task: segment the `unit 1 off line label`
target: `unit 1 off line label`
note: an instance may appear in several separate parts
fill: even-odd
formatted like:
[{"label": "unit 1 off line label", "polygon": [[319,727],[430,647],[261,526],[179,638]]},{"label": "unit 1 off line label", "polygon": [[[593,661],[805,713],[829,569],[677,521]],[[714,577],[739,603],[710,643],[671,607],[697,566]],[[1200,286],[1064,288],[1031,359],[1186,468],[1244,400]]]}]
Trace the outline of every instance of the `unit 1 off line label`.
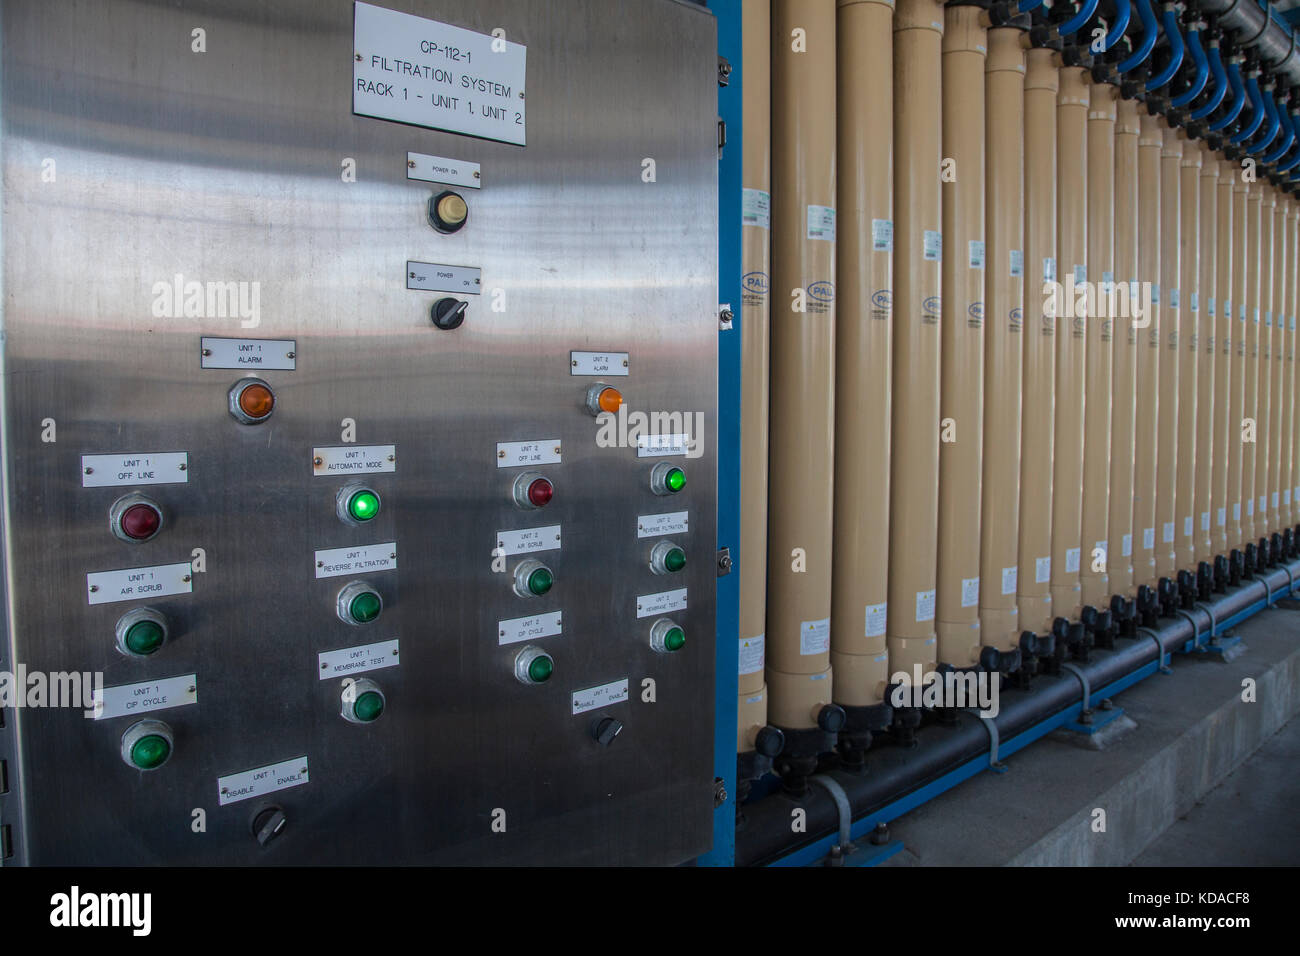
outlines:
[{"label": "unit 1 off line label", "polygon": [[98,455],[85,455],[81,457],[83,487],[107,487],[127,485],[146,485],[188,482],[188,456],[186,452],[150,454],[137,453]]}]

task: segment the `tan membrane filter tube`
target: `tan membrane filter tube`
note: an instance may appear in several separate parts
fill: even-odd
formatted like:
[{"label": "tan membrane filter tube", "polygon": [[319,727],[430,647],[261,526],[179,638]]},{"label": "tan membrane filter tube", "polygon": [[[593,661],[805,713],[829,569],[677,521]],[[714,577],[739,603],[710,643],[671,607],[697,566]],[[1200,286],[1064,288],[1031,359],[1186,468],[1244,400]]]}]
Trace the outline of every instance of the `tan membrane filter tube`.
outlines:
[{"label": "tan membrane filter tube", "polygon": [[775,0],[772,5],[772,180],[779,185],[772,197],[772,263],[770,479],[767,628],[767,681],[769,689],[769,722],[784,729],[812,729],[832,695],[829,649],[831,594],[835,347],[834,266],[836,40],[834,0]]},{"label": "tan membrane filter tube", "polygon": [[1136,326],[1149,316],[1144,310],[1139,273],[1138,240],[1138,164],[1140,125],[1136,100],[1118,101],[1114,143],[1115,152],[1114,217],[1114,277],[1118,307],[1112,312],[1113,360],[1111,400],[1111,439],[1108,571],[1112,593],[1127,596],[1134,590],[1133,554],[1134,548],[1133,522],[1134,504],[1136,368],[1140,334],[1145,332]]},{"label": "tan membrane filter tube", "polygon": [[940,69],[944,14],[942,4],[933,0],[898,0],[894,21],[894,101],[908,107],[894,110],[894,201],[895,233],[893,378],[888,643],[891,675],[904,674],[902,683],[911,683],[916,664],[924,674],[934,669],[936,649],[934,631],[938,517],[941,266],[942,248],[940,204],[941,134]]},{"label": "tan membrane filter tube", "polygon": [[1289,274],[1293,279],[1288,288],[1289,315],[1288,320],[1288,358],[1290,385],[1286,392],[1289,397],[1290,445],[1284,477],[1284,486],[1291,488],[1292,506],[1290,525],[1294,532],[1300,524],[1300,460],[1300,416],[1297,412],[1297,406],[1300,402],[1300,368],[1297,364],[1297,319],[1300,314],[1300,200],[1292,199],[1292,215],[1288,225],[1290,239],[1289,250],[1290,263]]},{"label": "tan membrane filter tube", "polygon": [[941,372],[938,585],[936,626],[938,662],[961,669],[978,663],[981,645],[979,620],[981,491],[983,434],[983,379],[985,242],[984,237],[984,75],[987,38],[979,6],[947,6],[942,58],[943,135],[942,200],[943,232],[948,248],[943,263]]},{"label": "tan membrane filter tube", "polygon": [[1212,562],[1215,554],[1211,508],[1213,463],[1223,450],[1215,442],[1215,378],[1217,282],[1217,199],[1218,165],[1213,155],[1202,150],[1203,163],[1199,180],[1199,203],[1200,285],[1194,318],[1197,322],[1198,347],[1197,358],[1197,415],[1194,490],[1194,542],[1196,562]]},{"label": "tan membrane filter tube", "polygon": [[1297,207],[1300,203],[1295,198],[1288,198],[1286,215],[1281,226],[1285,233],[1286,245],[1283,263],[1284,284],[1282,305],[1278,307],[1283,320],[1279,326],[1282,353],[1281,394],[1282,417],[1279,456],[1280,467],[1278,481],[1281,498],[1279,510],[1279,531],[1284,532],[1294,526],[1296,501],[1292,498],[1295,448],[1293,443],[1295,410],[1294,393],[1294,363],[1295,313],[1294,306],[1296,285],[1294,224]]},{"label": "tan membrane filter tube", "polygon": [[1277,397],[1270,400],[1269,449],[1269,467],[1266,487],[1270,532],[1280,532],[1283,527],[1281,511],[1281,461],[1284,449],[1282,442],[1286,403],[1283,390],[1285,355],[1286,293],[1288,281],[1286,273],[1288,243],[1286,224],[1290,215],[1290,201],[1273,190],[1276,200],[1273,217],[1272,317],[1270,373],[1270,395]]},{"label": "tan membrane filter tube", "polygon": [[1274,213],[1276,206],[1276,194],[1270,186],[1261,183],[1258,298],[1258,352],[1256,361],[1255,446],[1254,481],[1255,534],[1258,544],[1263,545],[1273,529],[1268,511],[1268,478],[1270,466],[1271,406],[1272,315],[1274,258]]},{"label": "tan membrane filter tube", "polygon": [[1232,182],[1232,255],[1233,259],[1231,305],[1228,310],[1231,327],[1231,361],[1228,424],[1229,455],[1228,459],[1229,545],[1231,549],[1241,549],[1250,536],[1245,520],[1247,492],[1243,490],[1244,447],[1242,422],[1245,414],[1247,335],[1246,275],[1249,267],[1247,241],[1247,184],[1241,179],[1239,167],[1230,161],[1224,161],[1224,173]]},{"label": "tan membrane filter tube", "polygon": [[[883,701],[889,677],[886,643],[889,556],[890,438],[893,254],[892,170],[893,3],[838,0],[837,23],[839,55],[838,96],[838,197],[842,227],[839,233],[837,275],[835,525],[831,650],[836,703],[853,707],[876,706]],[[859,716],[849,710],[849,731],[863,730]]]},{"label": "tan membrane filter tube", "polygon": [[1156,516],[1156,545],[1157,573],[1160,578],[1175,578],[1177,565],[1175,529],[1176,515],[1179,390],[1179,283],[1180,267],[1179,248],[1181,207],[1180,198],[1180,168],[1183,146],[1174,130],[1163,128],[1164,142],[1161,155],[1161,257],[1160,270],[1161,304],[1158,406]]},{"label": "tan membrane filter tube", "polygon": [[1140,130],[1138,153],[1138,278],[1150,291],[1150,311],[1143,319],[1144,326],[1138,329],[1135,418],[1133,527],[1134,531],[1134,584],[1155,588],[1158,582],[1156,555],[1157,441],[1159,384],[1159,360],[1162,352],[1160,279],[1161,267],[1161,188],[1163,129],[1159,120],[1142,109],[1139,116]]},{"label": "tan membrane filter tube", "polygon": [[1087,281],[1087,229],[1086,128],[1089,99],[1088,73],[1080,67],[1061,67],[1057,105],[1057,235],[1059,281],[1065,287],[1057,311],[1057,333],[1056,393],[1053,478],[1051,589],[1055,616],[1078,620],[1082,606],[1080,578],[1082,502],[1083,466],[1083,434],[1087,317],[1078,307],[1083,284]]},{"label": "tan membrane filter tube", "polygon": [[1211,501],[1214,518],[1211,553],[1227,555],[1236,542],[1230,538],[1230,518],[1233,499],[1229,493],[1230,460],[1238,453],[1229,429],[1232,396],[1236,387],[1234,376],[1235,318],[1232,312],[1233,263],[1233,167],[1226,160],[1213,163],[1217,170],[1215,185],[1216,219],[1216,277],[1213,316],[1215,342],[1214,357],[1213,434],[1214,452]]},{"label": "tan membrane filter tube", "polygon": [[1261,248],[1261,210],[1264,186],[1258,183],[1251,183],[1246,196],[1246,244],[1242,260],[1245,268],[1243,302],[1246,312],[1246,320],[1243,413],[1241,425],[1243,452],[1242,476],[1243,526],[1243,544],[1254,544],[1259,536],[1256,515],[1255,479],[1258,444],[1258,412],[1259,390]]},{"label": "tan membrane filter tube", "polygon": [[1111,546],[1108,534],[1110,485],[1112,376],[1115,318],[1113,299],[1114,277],[1114,242],[1115,132],[1118,89],[1110,84],[1091,85],[1087,129],[1087,265],[1089,272],[1085,372],[1084,463],[1082,493],[1082,559],[1080,573],[1083,604],[1107,611],[1111,592],[1108,569]]},{"label": "tan membrane filter tube", "polygon": [[1199,201],[1199,182],[1202,165],[1202,151],[1194,142],[1184,141],[1180,169],[1180,203],[1178,297],[1179,333],[1178,376],[1178,423],[1175,508],[1174,513],[1176,523],[1175,560],[1177,569],[1194,571],[1196,567],[1194,501],[1197,460],[1197,390],[1199,347],[1198,331],[1200,270]]},{"label": "tan membrane filter tube", "polygon": [[1027,50],[1024,102],[1025,185],[1024,218],[1025,305],[1020,470],[1021,487],[1017,585],[1017,601],[1021,628],[1043,635],[1050,632],[1054,615],[1050,590],[1052,490],[1050,466],[1053,456],[1055,389],[1055,297],[1051,294],[1056,278],[1056,102],[1059,85],[1059,72],[1050,49]]},{"label": "tan membrane filter tube", "polygon": [[755,736],[767,723],[767,691],[764,674],[767,550],[767,510],[769,383],[770,90],[770,9],[768,0],[757,0],[742,7],[743,59],[744,66],[743,103],[744,110],[742,264],[743,286],[740,327],[742,338],[741,406],[741,514],[739,554],[740,615],[738,709],[738,753],[754,750]]},{"label": "tan membrane filter tube", "polygon": [[989,31],[985,78],[986,126],[986,221],[984,432],[982,510],[980,549],[980,619],[983,645],[1002,650],[1016,650],[1020,632],[1017,600],[1019,507],[1020,503],[1021,399],[1024,299],[1024,106],[1025,58],[1020,29],[996,28]]}]

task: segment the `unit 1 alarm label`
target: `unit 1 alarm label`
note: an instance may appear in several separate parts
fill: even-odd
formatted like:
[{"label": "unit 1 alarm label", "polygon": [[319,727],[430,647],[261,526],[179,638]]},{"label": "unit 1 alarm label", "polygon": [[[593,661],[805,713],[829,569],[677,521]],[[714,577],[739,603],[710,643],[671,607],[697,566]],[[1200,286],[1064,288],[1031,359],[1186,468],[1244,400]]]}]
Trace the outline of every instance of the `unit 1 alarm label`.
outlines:
[{"label": "unit 1 alarm label", "polygon": [[201,337],[200,362],[202,369],[252,369],[295,370],[297,349],[295,340],[272,340]]}]

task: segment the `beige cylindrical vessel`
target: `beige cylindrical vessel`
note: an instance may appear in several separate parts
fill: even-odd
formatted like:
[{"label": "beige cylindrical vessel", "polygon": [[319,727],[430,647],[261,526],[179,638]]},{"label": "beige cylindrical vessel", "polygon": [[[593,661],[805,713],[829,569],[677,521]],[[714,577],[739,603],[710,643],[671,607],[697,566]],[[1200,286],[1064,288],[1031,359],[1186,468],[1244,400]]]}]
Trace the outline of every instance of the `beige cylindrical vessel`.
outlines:
[{"label": "beige cylindrical vessel", "polygon": [[1108,573],[1111,593],[1128,596],[1134,588],[1133,549],[1136,371],[1139,329],[1135,324],[1147,317],[1136,313],[1142,310],[1138,247],[1139,196],[1138,167],[1140,124],[1136,100],[1119,100],[1115,130],[1114,241],[1113,275],[1117,291],[1115,300],[1123,305],[1112,315],[1113,361],[1111,400],[1111,439]]},{"label": "beige cylindrical vessel", "polygon": [[1275,526],[1270,517],[1268,500],[1271,448],[1272,334],[1274,252],[1274,214],[1277,203],[1276,193],[1268,184],[1261,184],[1260,238],[1258,299],[1261,322],[1258,329],[1258,352],[1256,376],[1256,447],[1254,477],[1255,535],[1262,545]]},{"label": "beige cylindrical vessel", "polygon": [[1246,199],[1246,240],[1244,257],[1244,303],[1246,310],[1246,320],[1242,438],[1243,447],[1242,494],[1244,509],[1242,517],[1243,544],[1254,544],[1263,530],[1256,519],[1256,501],[1255,480],[1259,446],[1259,376],[1261,310],[1260,306],[1262,243],[1261,220],[1264,184],[1254,183],[1249,186]]},{"label": "beige cylindrical vessel", "polygon": [[1176,539],[1175,534],[1176,520],[1179,389],[1179,307],[1181,191],[1180,169],[1183,145],[1175,131],[1166,127],[1163,131],[1164,142],[1161,157],[1161,345],[1159,363],[1158,431],[1157,435],[1156,542],[1157,573],[1160,578],[1174,578],[1177,570]]},{"label": "beige cylindrical vessel", "polygon": [[1162,351],[1160,278],[1161,274],[1161,197],[1163,130],[1161,121],[1142,108],[1139,115],[1140,130],[1138,150],[1138,279],[1149,292],[1140,292],[1141,302],[1149,304],[1149,313],[1137,321],[1137,394],[1134,430],[1134,498],[1133,511],[1135,584],[1155,588],[1158,582],[1156,551],[1157,432],[1159,405],[1159,362]]},{"label": "beige cylindrical vessel", "polygon": [[1297,341],[1297,317],[1300,312],[1300,198],[1293,198],[1291,219],[1288,225],[1290,266],[1288,273],[1291,279],[1288,289],[1288,349],[1287,353],[1289,383],[1283,391],[1289,397],[1288,426],[1290,441],[1283,476],[1284,490],[1289,489],[1291,494],[1291,508],[1289,524],[1294,534],[1300,522],[1300,461],[1300,417],[1296,407],[1300,402],[1300,368],[1296,364]]},{"label": "beige cylindrical vessel", "polygon": [[1284,526],[1281,508],[1281,464],[1284,453],[1283,437],[1286,408],[1290,403],[1284,400],[1283,388],[1286,344],[1288,247],[1287,226],[1290,216],[1290,200],[1273,190],[1277,200],[1273,218],[1272,318],[1270,376],[1270,395],[1278,398],[1270,401],[1269,469],[1267,481],[1268,511],[1271,532],[1280,532]]},{"label": "beige cylindrical vessel", "polygon": [[911,683],[915,665],[924,673],[932,671],[935,661],[935,594],[937,566],[941,272],[942,229],[940,209],[941,132],[941,49],[944,17],[942,4],[936,0],[898,0],[894,21],[894,102],[908,104],[906,109],[894,109],[894,212],[895,220],[894,331],[890,523],[888,648],[891,675],[904,674],[903,683]]},{"label": "beige cylindrical vessel", "polygon": [[1232,269],[1230,302],[1224,307],[1230,323],[1231,353],[1228,398],[1227,448],[1228,545],[1231,550],[1239,550],[1249,536],[1244,526],[1243,459],[1242,426],[1244,410],[1247,344],[1246,275],[1249,264],[1247,260],[1247,184],[1242,181],[1236,164],[1224,160],[1222,174],[1232,181]]},{"label": "beige cylindrical vessel", "polygon": [[950,247],[943,261],[943,289],[941,363],[941,418],[937,628],[937,662],[962,669],[978,663],[981,645],[979,612],[980,572],[980,530],[983,438],[984,241],[984,76],[987,42],[981,7],[949,5],[945,10],[942,68],[944,174],[942,204],[943,233]]},{"label": "beige cylindrical vessel", "polygon": [[1065,291],[1058,317],[1053,485],[1051,588],[1055,615],[1077,620],[1082,608],[1080,580],[1082,503],[1083,465],[1084,383],[1085,379],[1087,316],[1079,313],[1076,292],[1087,280],[1087,119],[1090,91],[1087,71],[1078,67],[1061,67],[1057,105],[1057,173],[1058,267]]},{"label": "beige cylindrical vessel", "polygon": [[[881,704],[889,681],[886,641],[889,553],[889,459],[891,390],[893,247],[892,172],[893,4],[887,0],[839,0],[837,26],[839,57],[838,96],[838,197],[842,227],[839,234],[837,273],[835,523],[831,649],[835,702],[855,708]],[[849,731],[863,730],[850,710]]]},{"label": "beige cylindrical vessel", "polygon": [[[834,0],[774,0],[772,7],[772,180],[777,185],[772,204],[772,289],[779,302],[771,326],[770,474],[766,674],[769,691],[769,722],[786,729],[813,729],[823,707],[831,701],[830,639],[835,365],[834,244],[836,53]],[[796,27],[803,31],[806,53],[792,50],[791,36]]]},{"label": "beige cylindrical vessel", "polygon": [[1019,534],[1017,584],[1017,602],[1021,628],[1043,635],[1051,630],[1053,615],[1051,592],[1051,524],[1053,493],[1051,467],[1053,456],[1055,389],[1055,331],[1057,322],[1051,309],[1045,308],[1056,279],[1056,103],[1060,75],[1050,49],[1040,48],[1027,50],[1024,101],[1025,194],[1024,205],[1024,254],[1026,276],[1021,428]]},{"label": "beige cylindrical vessel", "polygon": [[1081,531],[1083,552],[1080,571],[1082,604],[1107,611],[1111,594],[1108,569],[1111,546],[1108,532],[1110,491],[1112,375],[1115,319],[1114,296],[1114,242],[1115,134],[1118,88],[1109,84],[1091,84],[1087,126],[1087,265],[1093,304],[1087,316],[1086,331],[1084,446]]},{"label": "beige cylindrical vessel", "polygon": [[741,398],[741,516],[738,560],[740,604],[738,711],[738,753],[754,749],[754,737],[767,723],[767,690],[764,678],[767,557],[767,480],[768,476],[770,223],[770,0],[757,0],[742,6],[744,144],[743,148],[742,303],[739,330],[742,337]]},{"label": "beige cylindrical vessel", "polygon": [[1216,225],[1215,256],[1215,298],[1210,304],[1210,319],[1213,323],[1215,342],[1213,361],[1214,369],[1214,393],[1211,400],[1214,453],[1211,482],[1211,507],[1213,515],[1212,553],[1226,555],[1235,544],[1229,537],[1229,518],[1232,500],[1229,495],[1230,460],[1235,453],[1229,430],[1231,399],[1235,386],[1233,377],[1234,319],[1232,314],[1233,262],[1233,169],[1228,161],[1206,161],[1218,171],[1215,183]]},{"label": "beige cylindrical vessel", "polygon": [[981,579],[980,616],[983,644],[1002,650],[1015,650],[1020,633],[1017,599],[1021,440],[1021,394],[1024,299],[1024,107],[1025,57],[1020,29],[996,28],[989,31],[986,67],[986,221],[984,431],[980,574]]},{"label": "beige cylindrical vessel", "polygon": [[1195,558],[1197,562],[1212,562],[1215,552],[1212,527],[1212,487],[1214,458],[1222,453],[1215,440],[1215,387],[1217,266],[1218,217],[1217,206],[1218,163],[1213,155],[1202,151],[1203,162],[1199,182],[1199,202],[1200,286],[1193,316],[1197,323],[1198,348],[1197,357],[1197,404],[1196,445],[1193,508],[1196,523],[1194,529]]},{"label": "beige cylindrical vessel", "polygon": [[1198,332],[1200,271],[1199,180],[1203,162],[1201,148],[1193,142],[1184,141],[1180,170],[1180,203],[1178,296],[1179,332],[1178,381],[1178,426],[1175,506],[1176,538],[1176,568],[1186,570],[1196,570],[1195,503],[1195,484],[1197,464],[1197,391],[1199,348]]}]

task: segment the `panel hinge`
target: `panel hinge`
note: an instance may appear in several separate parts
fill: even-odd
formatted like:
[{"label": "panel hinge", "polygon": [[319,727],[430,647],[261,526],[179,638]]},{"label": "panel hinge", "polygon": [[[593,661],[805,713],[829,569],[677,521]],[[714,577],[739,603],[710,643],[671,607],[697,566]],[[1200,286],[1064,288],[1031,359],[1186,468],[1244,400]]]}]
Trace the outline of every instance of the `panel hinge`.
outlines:
[{"label": "panel hinge", "polygon": [[719,305],[718,319],[719,317],[719,329],[723,331],[732,329],[733,326],[734,314],[729,303],[724,303]]},{"label": "panel hinge", "polygon": [[727,142],[726,122],[719,117],[718,124],[718,142],[719,158],[722,157],[724,148]]},{"label": "panel hinge", "polygon": [[731,557],[729,548],[722,548],[717,553],[717,576],[722,577],[730,574],[733,568],[733,562]]},{"label": "panel hinge", "polygon": [[727,87],[729,84],[729,79],[733,69],[731,63],[724,57],[718,56],[718,81],[719,87]]}]

